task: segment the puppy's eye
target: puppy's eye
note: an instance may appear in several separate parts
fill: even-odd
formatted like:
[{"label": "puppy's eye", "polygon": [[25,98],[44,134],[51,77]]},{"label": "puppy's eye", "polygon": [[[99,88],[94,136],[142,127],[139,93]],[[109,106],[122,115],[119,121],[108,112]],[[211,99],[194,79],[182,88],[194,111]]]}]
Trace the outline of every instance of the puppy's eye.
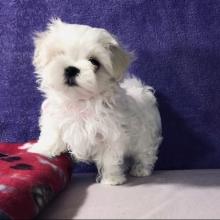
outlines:
[{"label": "puppy's eye", "polygon": [[100,62],[95,58],[91,57],[90,59],[89,57],[89,61],[95,66],[96,66],[97,70],[100,66]]}]

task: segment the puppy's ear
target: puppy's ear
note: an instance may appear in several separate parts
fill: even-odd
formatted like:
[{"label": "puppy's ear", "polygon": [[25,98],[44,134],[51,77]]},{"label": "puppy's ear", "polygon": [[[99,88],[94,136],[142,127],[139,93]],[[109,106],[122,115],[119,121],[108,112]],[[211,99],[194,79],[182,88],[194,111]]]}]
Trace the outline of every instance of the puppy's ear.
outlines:
[{"label": "puppy's ear", "polygon": [[35,35],[33,39],[34,41],[35,51],[34,49],[33,64],[35,66],[36,70],[43,68],[48,62],[50,60],[48,60],[49,58],[47,49],[44,47],[47,45],[43,45],[46,43],[47,37],[47,33],[45,32],[37,32],[39,33],[35,33]]},{"label": "puppy's ear", "polygon": [[59,25],[63,22],[58,18],[52,18],[48,24],[47,25],[47,30],[43,32],[39,32],[35,33],[33,38],[34,42],[35,49],[33,59],[33,65],[35,66],[36,70],[38,70],[44,67],[50,60],[54,52],[53,50],[54,46],[53,48],[49,47],[50,45],[50,40],[49,35],[54,29],[59,27]]},{"label": "puppy's ear", "polygon": [[130,64],[133,60],[133,54],[129,52],[126,51],[114,37],[110,43],[109,48],[111,52],[111,56],[112,66],[114,78],[118,81],[123,78],[124,73],[125,73],[128,68]]}]

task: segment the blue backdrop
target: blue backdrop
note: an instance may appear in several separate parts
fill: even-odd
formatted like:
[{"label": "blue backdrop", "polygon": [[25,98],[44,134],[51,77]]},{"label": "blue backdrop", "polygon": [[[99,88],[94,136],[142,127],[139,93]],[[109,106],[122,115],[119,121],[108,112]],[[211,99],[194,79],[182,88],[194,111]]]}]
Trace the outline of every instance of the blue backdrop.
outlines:
[{"label": "blue backdrop", "polygon": [[0,0],[0,136],[0,142],[22,142],[37,138],[39,134],[38,123],[39,111],[42,98],[36,87],[31,60],[33,53],[32,35],[34,31],[39,31],[44,29],[50,17],[56,16],[67,22],[85,24],[105,28],[118,36],[125,46],[135,51],[137,58],[136,62],[130,67],[130,72],[138,76],[148,84],[155,87],[162,119],[164,141],[161,146],[157,165],[157,169],[216,168],[220,168],[220,38],[220,0],[214,0],[104,0],[17,0]]}]

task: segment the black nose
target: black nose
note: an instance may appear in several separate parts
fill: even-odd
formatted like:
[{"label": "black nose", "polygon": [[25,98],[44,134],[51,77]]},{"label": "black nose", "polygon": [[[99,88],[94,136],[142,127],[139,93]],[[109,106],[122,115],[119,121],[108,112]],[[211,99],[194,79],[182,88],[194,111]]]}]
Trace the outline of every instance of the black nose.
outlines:
[{"label": "black nose", "polygon": [[67,85],[72,86],[76,85],[75,77],[79,74],[80,70],[77,68],[73,66],[70,66],[66,68],[64,73],[65,77],[65,80],[67,81],[65,81]]},{"label": "black nose", "polygon": [[76,77],[80,71],[79,69],[73,66],[70,66],[65,69],[65,74],[66,78],[69,78]]}]

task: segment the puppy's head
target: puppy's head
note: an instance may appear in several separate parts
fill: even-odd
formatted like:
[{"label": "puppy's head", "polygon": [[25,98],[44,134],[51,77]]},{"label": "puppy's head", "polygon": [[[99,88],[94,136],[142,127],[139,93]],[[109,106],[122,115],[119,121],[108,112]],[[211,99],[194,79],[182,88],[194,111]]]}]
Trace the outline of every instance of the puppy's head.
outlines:
[{"label": "puppy's head", "polygon": [[46,32],[37,33],[34,39],[35,49],[33,61],[39,81],[41,90],[47,94],[52,91],[70,97],[84,98],[91,97],[106,91],[112,87],[112,85],[121,79],[130,62],[130,54],[125,51],[119,44],[117,40],[110,33],[103,29],[95,28],[86,25],[68,24],[63,22],[59,19],[54,19],[48,24]]}]

